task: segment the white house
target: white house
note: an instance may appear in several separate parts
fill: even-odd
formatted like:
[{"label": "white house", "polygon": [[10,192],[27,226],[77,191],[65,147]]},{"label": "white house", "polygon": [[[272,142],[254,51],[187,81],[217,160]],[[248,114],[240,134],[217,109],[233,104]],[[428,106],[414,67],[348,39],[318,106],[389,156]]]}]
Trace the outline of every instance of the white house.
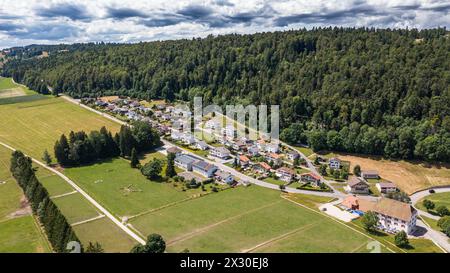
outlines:
[{"label": "white house", "polygon": [[337,158],[334,157],[334,158],[329,159],[329,165],[330,169],[336,169],[334,170],[340,169],[341,164],[341,160]]},{"label": "white house", "polygon": [[377,189],[382,193],[387,194],[385,193],[390,193],[398,191],[397,190],[397,188],[393,183],[389,182],[381,182],[376,184]]},{"label": "white house", "polygon": [[279,151],[279,145],[277,144],[269,144],[265,146],[265,151],[269,153],[278,153]]},{"label": "white house", "polygon": [[292,161],[296,160],[295,159],[300,157],[299,153],[294,151],[292,151],[287,154],[287,158]]},{"label": "white house", "polygon": [[200,150],[207,150],[209,147],[205,141],[197,141],[195,145],[196,148]]},{"label": "white house", "polygon": [[196,142],[195,138],[192,134],[188,133],[187,134],[183,134],[182,137],[182,142],[187,145],[192,145]]},{"label": "white house", "polygon": [[226,159],[230,157],[230,151],[224,147],[215,147],[210,150],[210,155],[213,156],[223,159]]},{"label": "white house", "polygon": [[235,129],[234,126],[230,125],[227,126],[221,130],[223,136],[224,135],[228,137],[233,138],[234,138]]},{"label": "white house", "polygon": [[217,169],[217,167],[202,160],[198,160],[192,164],[192,170],[204,176],[209,178],[213,176]]},{"label": "white house", "polygon": [[224,183],[231,184],[234,180],[234,178],[232,174],[228,172],[220,171],[222,170],[217,170],[214,175],[217,180]]},{"label": "white house", "polygon": [[278,169],[277,169],[275,173],[280,179],[287,182],[291,182],[295,175],[295,171],[292,169],[286,167],[282,167]]},{"label": "white house", "polygon": [[378,228],[386,231],[392,233],[396,233],[401,231],[405,231],[408,234],[412,233],[415,230],[417,217],[417,211],[409,204],[387,198],[382,198],[377,202],[376,202],[370,210],[376,213],[378,220]]},{"label": "white house", "polygon": [[206,129],[209,129],[214,130],[221,127],[219,122],[215,120],[211,120],[213,119],[206,121],[205,126]]},{"label": "white house", "polygon": [[183,134],[177,131],[173,130],[171,133],[171,139],[177,141],[182,139]]},{"label": "white house", "polygon": [[258,156],[259,154],[259,148],[256,146],[252,146],[248,148],[247,151],[248,155],[253,156],[251,157],[255,156]]},{"label": "white house", "polygon": [[311,183],[311,185],[318,186],[320,186],[321,182],[321,180],[319,176],[313,173],[305,173],[300,175],[300,180],[304,182]]}]

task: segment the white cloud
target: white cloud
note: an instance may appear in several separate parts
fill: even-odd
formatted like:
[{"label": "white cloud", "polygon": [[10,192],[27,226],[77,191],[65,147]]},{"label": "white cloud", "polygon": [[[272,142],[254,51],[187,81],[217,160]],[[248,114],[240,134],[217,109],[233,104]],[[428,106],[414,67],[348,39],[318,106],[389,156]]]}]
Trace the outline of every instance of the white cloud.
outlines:
[{"label": "white cloud", "polygon": [[65,43],[94,41],[127,42],[198,37],[203,37],[210,34],[243,33],[289,29],[298,27],[329,26],[361,26],[398,28],[402,27],[429,28],[441,26],[450,27],[450,3],[445,0],[339,0],[332,1],[322,0],[284,0],[280,1],[270,0],[209,0],[177,1],[155,0],[150,1],[142,0],[129,1],[107,0],[94,1],[88,0],[55,0],[44,2],[36,0],[0,0],[0,48],[33,43]]}]

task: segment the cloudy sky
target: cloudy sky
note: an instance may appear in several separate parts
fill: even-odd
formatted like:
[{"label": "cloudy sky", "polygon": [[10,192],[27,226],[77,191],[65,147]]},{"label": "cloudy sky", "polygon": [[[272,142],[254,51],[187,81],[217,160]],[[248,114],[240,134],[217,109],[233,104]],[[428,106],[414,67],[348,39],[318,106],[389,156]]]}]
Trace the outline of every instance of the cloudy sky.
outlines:
[{"label": "cloudy sky", "polygon": [[318,26],[357,26],[401,28],[406,27],[415,28],[450,27],[450,2],[446,0],[286,0],[210,0],[203,1],[153,0],[135,0],[131,1],[121,0],[55,0],[51,1],[25,0],[0,0],[0,48],[38,43],[45,44],[98,41],[113,42],[132,42],[199,37],[230,33],[252,33],[256,32]]}]

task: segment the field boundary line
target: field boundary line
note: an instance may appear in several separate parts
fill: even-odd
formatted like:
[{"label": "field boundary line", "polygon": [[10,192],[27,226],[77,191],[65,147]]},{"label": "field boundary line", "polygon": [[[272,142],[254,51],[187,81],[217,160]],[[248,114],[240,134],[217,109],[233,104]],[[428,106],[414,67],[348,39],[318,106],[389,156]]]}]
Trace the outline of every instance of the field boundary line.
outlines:
[{"label": "field boundary line", "polygon": [[213,228],[227,222],[237,219],[241,217],[266,208],[277,204],[281,202],[281,200],[276,201],[250,210],[243,213],[237,214],[215,223],[196,229],[188,233],[181,236],[179,236],[167,242],[167,246],[173,245],[181,241],[184,241],[188,239],[192,238]]},{"label": "field boundary line", "polygon": [[[36,159],[30,157],[32,161],[41,166],[45,168],[59,176],[81,194],[91,203],[111,220],[115,224],[124,231],[130,236],[138,242],[145,246],[146,243],[144,239],[139,236],[131,230],[116,218],[106,209],[101,205],[74,182],[66,176],[60,172],[48,166]],[[13,151],[17,150],[5,143],[0,141],[0,145],[1,145]]]},{"label": "field boundary line", "polygon": [[54,250],[45,232],[44,228],[37,217],[33,214],[32,213],[33,222],[34,224],[38,230],[40,234],[43,238],[48,247],[48,249],[52,252],[54,252]]},{"label": "field boundary line", "polygon": [[347,225],[332,217],[308,207],[304,205],[294,201],[282,195],[281,194],[281,198],[282,198],[297,205],[309,210],[317,214],[321,215],[330,219],[352,230],[364,236],[365,237],[378,242],[391,252],[395,253],[395,251],[394,251],[388,247],[383,243],[382,243],[378,240],[356,229]]},{"label": "field boundary line", "polygon": [[51,195],[50,199],[55,199],[67,196],[78,193],[79,192],[75,190],[75,191],[70,192],[58,195],[52,196]]},{"label": "field boundary line", "polygon": [[94,221],[106,217],[105,215],[101,214],[97,216],[92,218],[81,221],[71,224],[72,227],[80,225]]},{"label": "field boundary line", "polygon": [[317,225],[323,221],[319,221],[295,229],[288,232],[275,237],[256,245],[256,246],[241,251],[241,253],[248,253],[253,251],[259,248],[264,247],[273,243],[277,241],[282,240],[291,236],[298,232],[307,230]]}]

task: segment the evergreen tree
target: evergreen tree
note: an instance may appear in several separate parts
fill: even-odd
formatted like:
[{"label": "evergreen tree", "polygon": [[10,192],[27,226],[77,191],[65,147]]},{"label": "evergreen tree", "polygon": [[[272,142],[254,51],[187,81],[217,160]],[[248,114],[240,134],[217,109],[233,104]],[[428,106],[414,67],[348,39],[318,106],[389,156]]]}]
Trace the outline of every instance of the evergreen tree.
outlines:
[{"label": "evergreen tree", "polygon": [[130,164],[132,168],[138,168],[138,167],[140,164],[137,154],[136,150],[134,147],[131,152],[131,160]]},{"label": "evergreen tree", "polygon": [[50,155],[46,149],[43,154],[42,160],[47,164],[45,165],[50,165],[52,160],[51,156]]},{"label": "evergreen tree", "polygon": [[170,177],[171,178],[177,175],[175,168],[174,162],[175,156],[176,155],[172,153],[168,153],[167,156],[167,165],[165,173],[166,177]]}]

